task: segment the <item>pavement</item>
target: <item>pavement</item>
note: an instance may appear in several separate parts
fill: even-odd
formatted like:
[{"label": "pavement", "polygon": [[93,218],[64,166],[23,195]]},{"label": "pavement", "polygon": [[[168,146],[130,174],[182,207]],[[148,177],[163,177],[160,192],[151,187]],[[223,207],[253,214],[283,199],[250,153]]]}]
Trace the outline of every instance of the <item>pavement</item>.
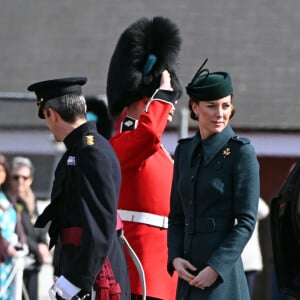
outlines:
[{"label": "pavement", "polygon": [[[49,300],[50,298],[49,294],[48,293],[49,288],[53,285],[53,271],[52,260],[50,260],[50,262],[46,264],[43,264],[40,271],[38,281],[38,293],[39,297],[37,298],[40,300]],[[42,212],[49,203],[49,199],[48,201],[38,201],[37,204],[37,208],[40,213]]]},{"label": "pavement", "polygon": [[40,273],[39,274],[39,279],[38,292],[39,296],[38,299],[41,300],[49,300],[50,298],[49,294],[48,293],[49,288],[52,286],[53,282],[53,268],[51,264],[44,264],[41,269]]}]

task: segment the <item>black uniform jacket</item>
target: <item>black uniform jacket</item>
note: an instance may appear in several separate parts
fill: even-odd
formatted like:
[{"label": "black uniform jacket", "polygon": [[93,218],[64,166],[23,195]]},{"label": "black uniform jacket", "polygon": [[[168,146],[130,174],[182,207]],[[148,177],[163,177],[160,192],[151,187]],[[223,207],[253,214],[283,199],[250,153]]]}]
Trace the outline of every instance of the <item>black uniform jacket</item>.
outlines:
[{"label": "black uniform jacket", "polygon": [[[50,204],[38,219],[36,223],[36,227],[43,227],[51,220],[49,231],[50,239],[50,249],[62,236],[62,232],[71,228],[80,229],[80,245],[75,246],[71,243],[63,244],[55,268],[58,276],[63,275],[75,285],[84,290],[89,291],[93,284],[97,275],[101,269],[105,259],[108,255],[111,247],[116,241],[116,216],[118,199],[121,180],[120,166],[116,156],[108,141],[98,133],[94,123],[88,122],[73,130],[64,140],[67,150],[61,159],[56,169]],[[72,239],[71,235],[66,237]]]}]

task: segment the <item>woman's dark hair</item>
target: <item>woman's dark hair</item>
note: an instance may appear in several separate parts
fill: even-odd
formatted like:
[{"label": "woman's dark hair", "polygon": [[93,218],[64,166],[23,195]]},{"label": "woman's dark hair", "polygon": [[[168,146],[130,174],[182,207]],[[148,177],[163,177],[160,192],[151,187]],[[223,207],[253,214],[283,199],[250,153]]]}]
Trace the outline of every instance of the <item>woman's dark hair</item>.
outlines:
[{"label": "woman's dark hair", "polygon": [[8,190],[9,186],[10,174],[10,170],[8,162],[6,158],[3,154],[0,153],[0,166],[1,164],[4,168],[6,173],[6,178],[4,182],[1,186],[0,188],[5,192]]},{"label": "woman's dark hair", "polygon": [[190,115],[191,119],[196,120],[198,120],[198,117],[194,112],[192,108],[192,103],[196,103],[200,102],[200,101],[193,98],[190,98],[188,105],[188,107],[190,111]]}]

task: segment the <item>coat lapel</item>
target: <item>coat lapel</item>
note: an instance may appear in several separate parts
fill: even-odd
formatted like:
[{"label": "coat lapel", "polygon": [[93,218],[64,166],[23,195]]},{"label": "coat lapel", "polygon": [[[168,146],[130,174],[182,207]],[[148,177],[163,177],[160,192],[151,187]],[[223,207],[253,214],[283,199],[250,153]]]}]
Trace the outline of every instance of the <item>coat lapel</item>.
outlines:
[{"label": "coat lapel", "polygon": [[206,167],[210,162],[228,142],[230,138],[234,137],[234,133],[230,125],[228,125],[222,132],[214,135],[202,141],[203,147],[203,162]]}]

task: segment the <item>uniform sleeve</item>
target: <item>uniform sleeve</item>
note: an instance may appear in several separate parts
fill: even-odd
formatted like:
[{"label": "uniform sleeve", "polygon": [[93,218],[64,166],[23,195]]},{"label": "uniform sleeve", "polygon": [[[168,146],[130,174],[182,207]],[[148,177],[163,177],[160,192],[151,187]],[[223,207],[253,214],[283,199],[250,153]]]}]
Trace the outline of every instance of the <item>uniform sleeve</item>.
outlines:
[{"label": "uniform sleeve", "polygon": [[172,275],[174,271],[174,268],[172,263],[174,258],[179,257],[183,257],[184,233],[184,218],[182,205],[179,197],[177,193],[178,179],[178,158],[179,152],[177,147],[175,152],[174,159],[174,171],[172,185],[171,193],[170,210],[168,222],[168,235],[167,239],[168,243],[168,259],[167,268],[170,275]]},{"label": "uniform sleeve", "polygon": [[141,115],[136,129],[117,134],[110,140],[111,144],[115,150],[123,170],[134,167],[137,167],[141,165],[143,161],[152,155],[159,149],[161,141],[161,137],[166,127],[169,113],[173,106],[172,102],[168,101],[171,96],[167,93],[161,93],[159,90],[151,99],[147,105],[145,112]]},{"label": "uniform sleeve", "polygon": [[112,155],[105,151],[101,151],[96,147],[86,147],[82,149],[77,158],[77,175],[76,182],[80,199],[81,211],[81,221],[83,229],[81,241],[80,254],[78,261],[77,274],[67,274],[66,278],[79,287],[84,288],[87,281],[94,280],[102,266],[108,254],[113,239],[116,226],[116,216],[118,196],[120,184],[120,171],[117,159],[112,157]]},{"label": "uniform sleeve", "polygon": [[249,144],[245,144],[239,147],[240,151],[234,162],[233,179],[234,193],[233,206],[234,216],[237,222],[232,231],[212,254],[207,263],[216,270],[223,280],[228,277],[227,276],[235,262],[239,259],[244,247],[250,238],[256,224],[256,220],[260,186],[259,177],[259,167],[254,148]]}]

